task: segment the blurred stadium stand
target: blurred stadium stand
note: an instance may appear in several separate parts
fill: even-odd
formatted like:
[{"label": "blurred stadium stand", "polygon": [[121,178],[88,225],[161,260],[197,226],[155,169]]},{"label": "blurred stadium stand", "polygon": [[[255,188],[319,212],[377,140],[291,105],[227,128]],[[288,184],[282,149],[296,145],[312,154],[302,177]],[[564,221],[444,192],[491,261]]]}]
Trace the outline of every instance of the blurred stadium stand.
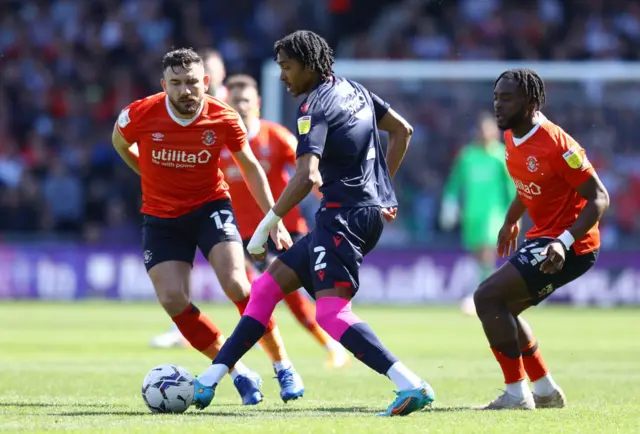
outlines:
[{"label": "blurred stadium stand", "polygon": [[[139,182],[111,148],[110,137],[112,125],[120,109],[133,100],[159,91],[160,56],[172,46],[215,47],[224,55],[228,73],[248,72],[258,77],[262,63],[272,58],[272,42],[289,31],[305,27],[324,34],[336,48],[337,57],[370,59],[481,60],[638,60],[640,43],[640,3],[626,0],[543,0],[525,2],[506,0],[377,1],[369,0],[253,0],[217,1],[85,0],[18,1],[4,0],[0,2],[0,232],[5,241],[72,239],[97,244],[117,243],[134,244],[139,241]],[[441,234],[435,222],[442,184],[457,149],[472,138],[475,119],[481,109],[462,98],[438,98],[400,90],[384,96],[409,116],[428,148],[415,146],[397,181],[404,204],[400,229],[408,239],[434,247],[450,244],[452,236]],[[638,83],[616,94],[615,101],[584,109],[567,101],[548,114],[586,146],[612,194],[613,206],[604,223],[611,248],[640,246],[640,139],[637,128],[640,89]]]}]

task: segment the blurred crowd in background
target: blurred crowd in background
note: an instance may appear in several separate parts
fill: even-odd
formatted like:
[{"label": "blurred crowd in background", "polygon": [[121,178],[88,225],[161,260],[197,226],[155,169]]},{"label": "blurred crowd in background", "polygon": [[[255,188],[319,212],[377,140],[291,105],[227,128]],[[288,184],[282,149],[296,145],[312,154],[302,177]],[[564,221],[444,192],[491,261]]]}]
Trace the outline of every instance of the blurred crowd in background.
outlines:
[{"label": "blurred crowd in background", "polygon": [[[74,239],[89,242],[138,242],[140,194],[138,178],[120,161],[110,142],[113,123],[122,106],[160,90],[160,58],[171,47],[216,48],[222,55],[228,73],[243,72],[259,77],[261,65],[272,58],[272,42],[290,31],[305,28],[321,32],[335,48],[337,58],[460,60],[638,60],[640,41],[640,2],[621,0],[403,0],[236,0],[232,2],[201,0],[78,0],[18,1],[0,1],[0,230],[4,239]],[[476,121],[481,112],[491,109],[492,83],[411,83],[376,80],[364,83],[389,101],[414,124],[416,132],[406,165],[395,180],[401,201],[400,219],[392,231],[396,237],[436,246],[448,245],[453,238],[440,232],[436,221],[442,187],[457,150],[476,136]],[[635,123],[640,103],[640,80],[625,83],[548,83],[549,108],[544,111],[586,147],[612,195],[612,208],[603,224],[607,247],[637,246],[640,235],[640,139]]]}]

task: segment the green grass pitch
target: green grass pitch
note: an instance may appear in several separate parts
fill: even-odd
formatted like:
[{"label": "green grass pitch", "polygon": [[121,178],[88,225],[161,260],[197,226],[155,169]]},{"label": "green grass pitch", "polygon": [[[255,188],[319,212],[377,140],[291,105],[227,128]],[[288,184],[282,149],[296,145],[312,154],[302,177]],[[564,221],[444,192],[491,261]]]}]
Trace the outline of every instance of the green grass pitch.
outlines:
[{"label": "green grass pitch", "polygon": [[[437,398],[433,409],[403,418],[382,419],[373,416],[387,406],[393,398],[391,382],[356,363],[343,371],[325,371],[323,351],[282,306],[276,314],[291,357],[306,383],[305,399],[284,405],[279,399],[277,384],[266,356],[258,349],[251,350],[244,361],[264,377],[265,402],[256,407],[243,408],[228,376],[221,385],[212,406],[203,412],[192,409],[181,415],[151,415],[140,397],[141,380],[151,367],[164,363],[178,363],[197,375],[209,364],[195,349],[152,350],[146,345],[153,334],[164,331],[170,323],[157,304],[124,304],[100,302],[62,303],[23,303],[5,302],[0,305],[0,432],[38,432],[49,431],[129,433],[348,433],[510,433],[607,433],[640,432],[640,310],[627,309],[605,310],[544,307],[527,315],[540,342],[540,346],[557,382],[564,388],[569,400],[568,409],[527,412],[477,412],[466,408],[495,399],[501,386],[501,373],[489,350],[477,319],[462,316],[454,307],[413,307],[409,308],[355,307],[360,316],[369,322],[395,354],[434,386]],[[234,307],[202,305],[200,309],[210,314],[229,335],[238,318]]]}]

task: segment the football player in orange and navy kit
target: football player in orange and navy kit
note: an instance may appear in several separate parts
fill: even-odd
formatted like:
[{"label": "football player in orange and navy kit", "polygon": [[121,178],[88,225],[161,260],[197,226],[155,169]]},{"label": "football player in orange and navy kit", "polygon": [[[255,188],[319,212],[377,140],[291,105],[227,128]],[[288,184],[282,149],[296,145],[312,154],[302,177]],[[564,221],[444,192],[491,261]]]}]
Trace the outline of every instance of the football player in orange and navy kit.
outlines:
[{"label": "football player in orange and navy kit", "polygon": [[[491,348],[503,372],[506,388],[505,392],[487,405],[477,408],[491,410],[510,409],[561,408],[566,406],[565,394],[552,378],[529,326],[520,315],[525,309],[538,304],[559,288],[586,273],[596,262],[600,246],[598,223],[609,205],[608,193],[589,161],[584,150],[569,134],[546,118],[540,111],[546,100],[544,83],[537,73],[526,68],[505,71],[494,84],[494,106],[498,126],[505,130],[506,164],[517,191],[498,236],[497,249],[501,257],[511,255],[506,263],[480,285],[474,296],[475,306]],[[520,220],[526,209],[534,224],[521,248],[516,248]],[[527,375],[532,383],[533,394],[526,380]]]},{"label": "football player in orange and navy kit", "polygon": [[[210,79],[205,75],[202,57],[190,49],[179,49],[167,53],[162,60],[163,76],[161,83],[164,91],[132,103],[121,112],[114,128],[112,139],[115,148],[127,164],[141,176],[142,196],[144,262],[161,305],[193,347],[211,359],[216,356],[224,341],[221,331],[189,299],[189,277],[197,247],[211,264],[224,291],[242,314],[248,304],[250,287],[244,267],[244,254],[226,183],[218,166],[221,150],[227,148],[241,169],[252,194],[263,210],[267,211],[274,203],[264,172],[247,144],[246,130],[237,112],[220,100],[205,94]],[[272,318],[260,343],[273,362],[280,383],[282,400],[294,399],[303,395],[304,389],[300,378],[289,361],[278,329]],[[245,405],[258,404],[262,399],[260,376],[238,363],[229,371]],[[283,224],[271,233],[278,248],[289,248],[291,239]],[[131,148],[137,144],[137,152]]]},{"label": "football player in orange and navy kit", "polygon": [[[217,50],[211,49],[205,49],[201,54],[206,75],[209,77],[209,84],[206,93],[226,103],[228,102],[228,91],[224,84],[224,80],[226,76],[226,69],[221,55]],[[154,336],[150,342],[150,346],[154,348],[191,347],[189,341],[184,338],[174,322],[171,329],[163,333]]]}]

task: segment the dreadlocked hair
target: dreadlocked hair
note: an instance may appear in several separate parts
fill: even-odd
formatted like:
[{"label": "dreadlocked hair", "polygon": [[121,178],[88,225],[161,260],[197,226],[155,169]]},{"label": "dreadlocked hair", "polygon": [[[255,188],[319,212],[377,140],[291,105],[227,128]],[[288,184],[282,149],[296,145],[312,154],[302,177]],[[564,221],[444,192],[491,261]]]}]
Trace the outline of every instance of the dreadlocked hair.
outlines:
[{"label": "dreadlocked hair", "polygon": [[518,86],[523,90],[529,101],[535,103],[537,108],[540,109],[546,102],[546,95],[544,82],[540,76],[533,70],[525,68],[520,68],[516,69],[513,69],[503,72],[494,83],[494,89],[501,78],[511,79],[517,82]]},{"label": "dreadlocked hair", "polygon": [[305,30],[299,30],[277,41],[274,46],[274,52],[276,56],[280,50],[284,50],[290,58],[300,61],[305,67],[317,72],[323,77],[323,79],[330,77],[333,73],[332,67],[334,63],[333,51],[324,38],[311,31]]}]

